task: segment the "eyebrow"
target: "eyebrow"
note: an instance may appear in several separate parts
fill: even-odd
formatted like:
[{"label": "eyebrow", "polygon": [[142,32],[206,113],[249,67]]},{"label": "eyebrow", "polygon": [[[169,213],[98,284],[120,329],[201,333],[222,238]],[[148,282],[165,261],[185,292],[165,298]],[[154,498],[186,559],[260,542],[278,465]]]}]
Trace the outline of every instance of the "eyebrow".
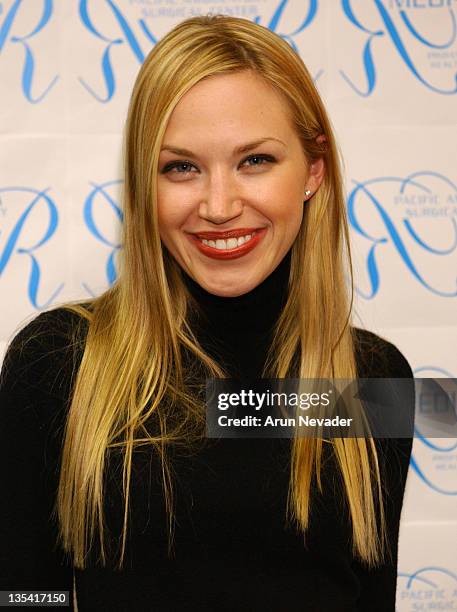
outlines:
[{"label": "eyebrow", "polygon": [[[267,141],[274,141],[278,142],[284,146],[287,146],[284,142],[276,138],[272,137],[266,137],[245,144],[238,147],[234,149],[233,153],[236,154],[243,153],[253,149],[266,142]],[[186,149],[178,147],[171,145],[164,144],[161,149],[161,151],[168,151],[178,155],[182,155],[192,157],[197,157],[194,153]]]}]

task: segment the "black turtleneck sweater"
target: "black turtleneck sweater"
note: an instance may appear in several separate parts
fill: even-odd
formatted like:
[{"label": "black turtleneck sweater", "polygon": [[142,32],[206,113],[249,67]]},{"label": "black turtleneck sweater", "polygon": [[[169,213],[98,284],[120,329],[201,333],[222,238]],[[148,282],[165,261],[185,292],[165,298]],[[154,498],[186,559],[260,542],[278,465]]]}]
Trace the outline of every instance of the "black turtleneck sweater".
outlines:
[{"label": "black turtleneck sweater", "polygon": [[[383,481],[389,493],[386,508],[393,559],[376,570],[367,570],[351,553],[349,514],[337,488],[335,463],[329,460],[323,474],[324,494],[313,491],[310,525],[306,540],[285,522],[289,472],[290,439],[207,439],[196,452],[176,451],[173,455],[176,518],[174,556],[167,556],[167,526],[158,459],[150,452],[135,452],[132,476],[130,525],[125,570],[96,567],[94,559],[86,570],[74,570],[79,611],[209,611],[292,612],[394,611],[399,520],[411,449],[412,439],[387,440],[383,446]],[[73,569],[56,543],[57,527],[52,512],[58,480],[63,428],[67,411],[73,354],[68,343],[68,330],[76,323],[78,316],[61,308],[40,314],[17,334],[7,350],[2,370],[0,408],[0,590],[68,590],[73,611]],[[204,348],[228,367],[233,376],[260,377],[272,328],[285,299],[290,263],[290,252],[273,273],[251,292],[232,299],[209,294],[184,273],[184,281],[206,315],[194,321],[195,329]],[[393,345],[368,332],[357,330],[357,363],[360,377],[412,377],[412,371],[404,357]],[[122,516],[122,472],[114,460],[108,463],[105,508],[107,525],[113,538],[119,533]]]}]

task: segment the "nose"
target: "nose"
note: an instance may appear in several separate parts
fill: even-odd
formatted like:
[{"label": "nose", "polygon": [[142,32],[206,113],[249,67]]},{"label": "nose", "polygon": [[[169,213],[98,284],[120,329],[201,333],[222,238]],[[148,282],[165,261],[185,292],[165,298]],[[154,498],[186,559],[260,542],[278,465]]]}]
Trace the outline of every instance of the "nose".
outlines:
[{"label": "nose", "polygon": [[222,224],[241,215],[243,211],[243,202],[234,180],[225,171],[221,170],[211,176],[208,180],[207,186],[199,205],[198,213],[201,218],[216,224]]}]

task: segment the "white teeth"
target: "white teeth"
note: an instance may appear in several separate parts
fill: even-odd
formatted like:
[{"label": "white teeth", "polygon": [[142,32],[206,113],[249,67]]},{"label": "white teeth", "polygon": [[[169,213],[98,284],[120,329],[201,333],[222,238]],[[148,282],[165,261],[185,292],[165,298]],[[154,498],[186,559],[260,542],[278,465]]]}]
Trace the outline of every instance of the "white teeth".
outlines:
[{"label": "white teeth", "polygon": [[232,249],[240,246],[251,239],[254,233],[250,234],[236,238],[231,238],[226,240],[222,239],[212,240],[202,239],[203,244],[207,245],[220,250]]}]

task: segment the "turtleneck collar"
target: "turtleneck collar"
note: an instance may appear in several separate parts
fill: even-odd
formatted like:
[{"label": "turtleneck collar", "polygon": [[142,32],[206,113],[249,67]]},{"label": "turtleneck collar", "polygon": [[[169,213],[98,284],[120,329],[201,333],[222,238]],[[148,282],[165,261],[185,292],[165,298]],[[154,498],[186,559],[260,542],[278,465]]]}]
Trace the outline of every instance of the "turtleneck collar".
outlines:
[{"label": "turtleneck collar", "polygon": [[273,328],[287,299],[291,254],[290,249],[275,270],[256,287],[247,293],[236,297],[222,297],[209,293],[184,272],[182,272],[183,279],[189,291],[197,303],[198,311],[191,309],[190,324],[205,351],[214,358],[234,376],[260,378],[268,350],[271,344]]},{"label": "turtleneck collar", "polygon": [[222,333],[224,329],[236,329],[246,331],[265,332],[270,330],[278,318],[287,297],[291,255],[290,249],[275,270],[251,291],[236,297],[223,297],[212,294],[207,291],[183,271],[182,276],[187,287],[205,315],[205,322],[216,327],[223,326]]}]

